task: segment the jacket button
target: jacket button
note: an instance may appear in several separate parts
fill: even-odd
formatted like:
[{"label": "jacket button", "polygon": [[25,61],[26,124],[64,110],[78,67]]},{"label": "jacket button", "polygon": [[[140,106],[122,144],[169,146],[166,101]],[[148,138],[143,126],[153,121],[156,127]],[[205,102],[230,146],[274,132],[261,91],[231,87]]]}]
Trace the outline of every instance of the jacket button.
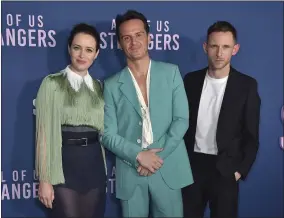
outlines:
[{"label": "jacket button", "polygon": [[142,124],[142,122],[140,120],[139,123],[140,127]]},{"label": "jacket button", "polygon": [[139,139],[137,139],[137,143],[141,143],[141,140]]}]

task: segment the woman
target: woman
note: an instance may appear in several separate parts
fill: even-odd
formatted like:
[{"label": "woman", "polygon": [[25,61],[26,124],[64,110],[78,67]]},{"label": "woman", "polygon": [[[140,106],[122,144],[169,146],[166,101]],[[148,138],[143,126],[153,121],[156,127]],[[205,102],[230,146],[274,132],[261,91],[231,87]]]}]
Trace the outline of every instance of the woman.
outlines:
[{"label": "woman", "polygon": [[89,75],[88,70],[97,57],[99,52],[100,38],[96,29],[90,25],[84,24],[78,24],[72,30],[68,40],[68,49],[72,63],[59,73],[49,75],[44,79],[40,87],[36,100],[36,170],[39,180],[39,199],[45,206],[52,209],[52,217],[103,217],[105,205],[106,183],[106,164],[104,151],[99,142],[99,136],[103,130],[103,117],[104,103],[100,83]]}]

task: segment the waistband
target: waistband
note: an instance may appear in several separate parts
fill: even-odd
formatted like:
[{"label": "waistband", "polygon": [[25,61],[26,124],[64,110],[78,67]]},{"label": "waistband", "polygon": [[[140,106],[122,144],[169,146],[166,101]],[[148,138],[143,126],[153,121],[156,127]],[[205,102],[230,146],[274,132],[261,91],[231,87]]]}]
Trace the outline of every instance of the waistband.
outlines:
[{"label": "waistband", "polygon": [[[82,126],[68,126],[68,128],[65,127],[67,126],[62,126],[62,145],[65,146],[82,146],[86,147],[87,146],[96,145],[99,141],[99,132],[96,130],[91,128],[87,129],[86,128],[82,128]],[[79,131],[82,130],[84,131]]]}]

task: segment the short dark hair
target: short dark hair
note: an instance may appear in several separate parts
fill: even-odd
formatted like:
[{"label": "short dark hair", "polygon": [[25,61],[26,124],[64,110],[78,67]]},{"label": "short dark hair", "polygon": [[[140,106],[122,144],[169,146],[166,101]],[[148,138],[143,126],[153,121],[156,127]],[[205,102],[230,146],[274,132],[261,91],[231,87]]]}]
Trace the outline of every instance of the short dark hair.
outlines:
[{"label": "short dark hair", "polygon": [[74,38],[76,34],[80,33],[84,33],[92,36],[96,41],[96,51],[98,51],[100,47],[100,37],[98,32],[94,26],[84,23],[78,23],[80,24],[76,24],[71,31],[71,32],[68,39],[68,43],[69,47],[71,46]]},{"label": "short dark hair", "polygon": [[214,32],[231,32],[236,43],[237,41],[237,31],[234,26],[230,23],[226,21],[218,21],[216,22],[209,27],[207,31],[207,42],[209,38],[209,35]]},{"label": "short dark hair", "polygon": [[144,24],[144,27],[147,34],[148,34],[150,30],[149,26],[147,22],[147,18],[141,13],[137,11],[133,10],[128,10],[127,12],[121,15],[122,14],[119,14],[117,15],[115,20],[116,22],[116,34],[119,41],[120,39],[119,35],[120,33],[119,29],[121,25],[125,22],[133,19],[137,19],[141,20]]}]

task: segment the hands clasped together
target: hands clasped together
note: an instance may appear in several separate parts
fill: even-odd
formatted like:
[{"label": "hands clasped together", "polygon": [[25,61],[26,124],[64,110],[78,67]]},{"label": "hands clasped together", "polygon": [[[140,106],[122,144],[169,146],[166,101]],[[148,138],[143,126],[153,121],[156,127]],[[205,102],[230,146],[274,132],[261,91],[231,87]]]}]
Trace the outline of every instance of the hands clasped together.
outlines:
[{"label": "hands clasped together", "polygon": [[139,168],[138,166],[137,171],[141,176],[150,176],[162,167],[163,163],[163,161],[156,153],[161,151],[164,149],[160,148],[158,149],[151,149],[144,151],[140,152],[137,157],[137,160],[139,164]]}]

